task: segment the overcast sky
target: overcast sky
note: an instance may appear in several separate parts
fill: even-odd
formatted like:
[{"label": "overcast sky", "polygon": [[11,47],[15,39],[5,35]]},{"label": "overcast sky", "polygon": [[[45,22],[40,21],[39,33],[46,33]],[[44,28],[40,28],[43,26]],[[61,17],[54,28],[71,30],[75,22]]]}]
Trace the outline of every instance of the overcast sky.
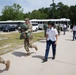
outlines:
[{"label": "overcast sky", "polygon": [[[35,9],[38,9],[44,7],[49,7],[50,5],[51,3],[52,5],[52,0],[0,0],[0,16],[2,11],[2,10],[4,7],[5,6],[10,5],[8,6],[15,4],[13,3],[17,3],[21,5],[24,11],[24,13],[26,13]],[[62,2],[62,3],[70,6],[71,5],[76,5],[76,0],[54,0],[56,4],[60,2]]]}]

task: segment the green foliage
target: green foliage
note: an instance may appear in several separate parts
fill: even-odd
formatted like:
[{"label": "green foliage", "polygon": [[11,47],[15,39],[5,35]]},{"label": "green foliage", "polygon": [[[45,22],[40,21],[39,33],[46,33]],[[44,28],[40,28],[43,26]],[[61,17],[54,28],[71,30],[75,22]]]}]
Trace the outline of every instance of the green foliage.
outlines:
[{"label": "green foliage", "polygon": [[72,23],[76,22],[76,5],[74,6],[70,6],[70,11],[69,15]]},{"label": "green foliage", "polygon": [[72,23],[76,22],[75,18],[76,20],[76,5],[74,6],[69,6],[65,5],[61,2],[60,2],[57,4],[53,3],[52,5],[51,3],[49,8],[41,8],[37,10],[32,10],[34,11],[30,12],[24,14],[23,11],[23,10],[20,5],[15,3],[11,6],[5,6],[3,10],[2,11],[2,16],[0,16],[0,20],[22,20],[26,18],[27,17],[31,19],[54,19],[52,18],[56,19],[65,18],[69,18],[71,20],[71,24]]},{"label": "green foliage", "polygon": [[2,11],[2,20],[19,20],[23,19],[23,10],[22,10],[20,5],[15,3],[11,6],[5,6],[3,10]]},{"label": "green foliage", "polygon": [[31,14],[30,12],[25,14],[25,17],[27,17],[31,19],[43,19],[47,17],[47,14],[38,10],[33,10]]}]

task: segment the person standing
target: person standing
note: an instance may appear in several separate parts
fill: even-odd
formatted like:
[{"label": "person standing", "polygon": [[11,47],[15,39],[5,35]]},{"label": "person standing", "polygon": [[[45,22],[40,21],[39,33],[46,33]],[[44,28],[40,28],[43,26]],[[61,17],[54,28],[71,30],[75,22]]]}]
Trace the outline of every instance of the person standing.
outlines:
[{"label": "person standing", "polygon": [[60,22],[57,27],[58,34],[60,37]]},{"label": "person standing", "polygon": [[[35,48],[37,52],[38,49],[36,45],[32,45],[33,34],[32,33],[32,25],[30,23],[29,18],[26,18],[25,20],[25,24],[28,25],[28,29],[25,31],[24,38],[25,36],[24,43],[24,47],[27,52],[27,55],[30,55],[30,51],[29,48]],[[27,35],[27,36],[26,37],[26,35]],[[28,37],[28,35],[29,35],[29,36]]]},{"label": "person standing", "polygon": [[67,28],[65,23],[63,26],[64,35],[65,35],[66,29]]},{"label": "person standing", "polygon": [[54,23],[52,22],[48,22],[48,28],[46,32],[46,38],[47,40],[46,45],[45,58],[44,57],[43,62],[46,62],[48,60],[48,56],[50,48],[51,44],[52,46],[52,51],[53,55],[52,59],[54,60],[56,55],[56,48],[58,37],[58,33],[56,29],[54,29]]},{"label": "person standing", "polygon": [[44,32],[44,38],[46,35],[46,31],[48,27],[47,22],[45,22],[44,26],[43,24]]},{"label": "person standing", "polygon": [[0,63],[7,65],[6,66],[6,70],[9,70],[10,66],[10,61],[9,60],[5,61],[1,56],[0,59]]},{"label": "person standing", "polygon": [[75,38],[76,40],[76,22],[73,27],[73,42]]}]

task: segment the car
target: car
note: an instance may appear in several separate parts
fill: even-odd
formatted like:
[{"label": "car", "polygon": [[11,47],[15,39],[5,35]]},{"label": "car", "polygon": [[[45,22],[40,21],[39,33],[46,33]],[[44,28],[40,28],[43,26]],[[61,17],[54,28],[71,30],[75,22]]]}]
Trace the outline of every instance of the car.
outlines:
[{"label": "car", "polygon": [[2,31],[4,32],[15,31],[16,29],[16,27],[12,25],[4,25]]},{"label": "car", "polygon": [[32,23],[32,31],[37,31],[38,29],[38,23]]},{"label": "car", "polygon": [[0,26],[0,30],[1,32],[3,28],[1,24]]}]

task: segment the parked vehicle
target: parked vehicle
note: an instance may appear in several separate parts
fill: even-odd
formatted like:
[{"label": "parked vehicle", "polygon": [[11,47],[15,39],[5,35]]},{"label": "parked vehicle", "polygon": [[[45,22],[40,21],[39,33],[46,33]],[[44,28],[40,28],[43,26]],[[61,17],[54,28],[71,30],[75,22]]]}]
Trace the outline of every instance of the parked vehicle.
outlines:
[{"label": "parked vehicle", "polygon": [[68,25],[70,23],[70,19],[62,18],[60,19],[33,19],[29,21],[32,23],[38,23],[38,26],[40,30],[43,29],[43,26],[45,23],[50,21],[55,23],[56,24],[61,23],[59,24],[66,23]]},{"label": "parked vehicle", "polygon": [[38,29],[38,23],[32,23],[32,31],[37,31]]},{"label": "parked vehicle", "polygon": [[4,31],[8,32],[11,31],[15,31],[16,29],[16,27],[12,25],[4,25],[2,31],[6,32]]},{"label": "parked vehicle", "polygon": [[1,24],[0,26],[0,30],[1,32],[3,28]]}]

